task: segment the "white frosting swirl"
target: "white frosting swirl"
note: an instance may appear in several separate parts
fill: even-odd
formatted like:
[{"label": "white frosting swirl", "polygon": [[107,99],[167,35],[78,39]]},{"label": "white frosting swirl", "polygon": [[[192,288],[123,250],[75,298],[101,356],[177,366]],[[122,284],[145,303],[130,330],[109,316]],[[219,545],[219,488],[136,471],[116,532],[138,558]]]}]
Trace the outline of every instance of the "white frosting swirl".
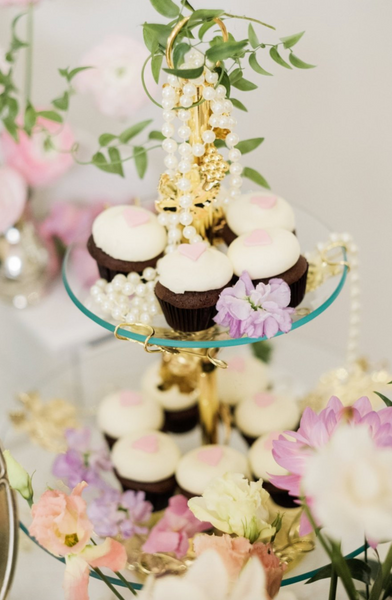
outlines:
[{"label": "white frosting swirl", "polygon": [[[145,430],[143,431],[135,432],[117,441],[114,445],[111,454],[112,463],[119,475],[125,478],[141,482],[155,482],[163,480],[173,476],[179,461],[181,454],[177,445],[167,434],[151,430]],[[141,449],[133,446],[141,442],[146,438],[155,438],[156,447],[156,451],[145,451]]]},{"label": "white frosting swirl", "polygon": [[225,254],[212,247],[211,248],[204,241],[205,249],[196,260],[190,258],[181,252],[181,246],[173,252],[162,258],[159,264],[159,280],[161,284],[173,292],[179,294],[187,292],[204,292],[221,288],[228,284],[233,275],[233,269],[230,261]]},{"label": "white frosting swirl", "polygon": [[241,195],[239,198],[229,204],[226,210],[226,221],[231,230],[238,236],[251,231],[257,228],[282,228],[293,232],[295,228],[295,218],[293,210],[287,201],[271,192],[265,191],[259,191]]},{"label": "white frosting swirl", "polygon": [[165,411],[172,412],[184,410],[192,407],[196,405],[198,401],[199,393],[197,389],[189,393],[182,393],[177,385],[172,385],[168,390],[164,391],[159,390],[158,387],[162,382],[162,378],[160,376],[160,362],[153,364],[144,372],[141,383],[141,386],[146,395],[150,397],[162,406]]},{"label": "white frosting swirl", "polygon": [[300,415],[299,408],[297,402],[291,398],[285,396],[263,392],[258,392],[251,397],[246,399],[237,406],[235,414],[236,425],[247,436],[256,438],[266,433],[277,431],[291,430],[297,427]]},{"label": "white frosting swirl", "polygon": [[244,234],[235,239],[229,247],[227,255],[233,266],[235,275],[239,276],[246,270],[252,279],[262,279],[276,276],[286,271],[296,264],[300,256],[300,247],[298,239],[294,234],[284,229],[278,228],[272,228],[258,231],[263,231],[271,238],[271,243],[264,243],[260,245],[252,244],[248,244],[249,236],[254,235],[257,230],[253,232]]},{"label": "white frosting swirl", "polygon": [[105,397],[100,404],[98,408],[97,419],[98,425],[101,431],[114,438],[119,438],[132,432],[142,429],[160,429],[163,425],[164,418],[161,406],[152,399],[141,393],[128,390],[121,390]]},{"label": "white frosting swirl", "polygon": [[[106,209],[95,219],[92,229],[93,238],[96,246],[113,258],[126,261],[137,262],[151,259],[162,253],[165,247],[167,237],[165,228],[159,224],[156,216],[151,212],[141,207],[120,205]],[[132,214],[134,215],[134,225],[132,225]],[[144,216],[146,222],[141,222]],[[131,215],[127,220],[126,215]]]},{"label": "white frosting swirl", "polygon": [[272,441],[278,438],[281,432],[271,432],[263,435],[254,442],[249,451],[248,456],[252,473],[255,477],[260,478],[264,481],[269,481],[271,475],[286,475],[288,471],[276,463],[272,453]]},{"label": "white frosting swirl", "polygon": [[217,369],[217,375],[218,395],[221,402],[230,406],[234,406],[247,397],[251,396],[256,392],[265,390],[269,385],[268,368],[264,363],[251,355],[237,354],[226,359],[228,369]]}]

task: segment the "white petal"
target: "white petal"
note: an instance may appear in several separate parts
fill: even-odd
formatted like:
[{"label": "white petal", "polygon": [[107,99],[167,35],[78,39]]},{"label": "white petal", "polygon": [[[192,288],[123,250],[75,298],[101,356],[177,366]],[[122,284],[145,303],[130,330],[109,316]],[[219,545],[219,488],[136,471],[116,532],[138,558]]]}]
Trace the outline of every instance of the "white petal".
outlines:
[{"label": "white petal", "polygon": [[[222,560],[216,551],[212,550],[207,550],[197,559],[189,570],[185,577],[186,581],[199,586],[200,590],[204,590],[205,598],[209,600],[226,600],[228,589],[228,574]],[[189,600],[185,595],[183,600]]]},{"label": "white petal", "polygon": [[251,558],[246,565],[241,574],[228,600],[268,600],[266,589],[266,579],[264,570],[260,562],[257,558]]}]

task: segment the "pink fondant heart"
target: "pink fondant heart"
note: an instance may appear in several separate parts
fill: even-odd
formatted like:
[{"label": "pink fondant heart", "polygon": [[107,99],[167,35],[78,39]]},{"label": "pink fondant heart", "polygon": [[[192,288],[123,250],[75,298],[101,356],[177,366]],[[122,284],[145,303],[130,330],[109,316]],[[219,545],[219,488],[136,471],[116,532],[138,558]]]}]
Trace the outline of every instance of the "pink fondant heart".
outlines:
[{"label": "pink fondant heart", "polygon": [[246,366],[246,362],[244,358],[245,357],[238,356],[234,357],[228,361],[228,370],[243,373],[245,370]]},{"label": "pink fondant heart", "polygon": [[273,208],[276,204],[277,200],[277,196],[255,196],[251,198],[250,203],[258,206],[259,208],[264,209],[269,209]]},{"label": "pink fondant heart", "polygon": [[126,207],[123,212],[123,216],[128,226],[131,228],[137,227],[148,222],[150,218],[149,214],[143,211],[136,210],[132,207]]},{"label": "pink fondant heart", "polygon": [[196,262],[199,258],[205,251],[207,247],[204,242],[200,242],[193,244],[179,244],[179,252],[186,257]]},{"label": "pink fondant heart", "polygon": [[272,239],[266,230],[261,229],[257,229],[252,232],[245,238],[244,245],[247,246],[260,246],[269,245],[272,243]]},{"label": "pink fondant heart", "polygon": [[143,399],[142,394],[137,392],[135,392],[128,390],[122,390],[120,393],[120,399],[119,397],[120,405],[124,407],[129,407],[139,405],[142,403]]},{"label": "pink fondant heart", "polygon": [[273,432],[269,434],[265,442],[264,443],[264,448],[267,450],[272,451],[273,447],[273,441],[278,439],[280,434],[277,432]]},{"label": "pink fondant heart", "polygon": [[259,392],[261,393],[256,393],[254,396],[254,401],[257,405],[258,406],[262,408],[267,407],[273,404],[275,400],[275,396],[271,394],[263,392]]},{"label": "pink fondant heart", "polygon": [[223,456],[223,449],[219,447],[212,447],[214,448],[209,448],[199,451],[197,456],[198,460],[210,466],[214,467],[218,465],[221,460]]},{"label": "pink fondant heart", "polygon": [[132,448],[135,449],[140,450],[146,453],[152,454],[153,453],[157,453],[159,448],[157,436],[153,435],[148,435],[144,436],[132,443]]}]

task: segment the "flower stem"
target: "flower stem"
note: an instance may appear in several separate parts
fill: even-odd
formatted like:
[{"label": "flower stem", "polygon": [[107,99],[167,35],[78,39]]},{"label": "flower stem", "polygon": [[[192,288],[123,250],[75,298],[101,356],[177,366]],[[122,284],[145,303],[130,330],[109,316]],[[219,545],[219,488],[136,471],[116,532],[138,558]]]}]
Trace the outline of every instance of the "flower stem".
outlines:
[{"label": "flower stem", "polygon": [[33,36],[34,30],[33,13],[34,9],[32,3],[29,2],[27,12],[27,45],[26,50],[25,73],[25,87],[24,91],[25,97],[25,106],[27,106],[31,99],[32,87],[33,59]]},{"label": "flower stem", "polygon": [[335,600],[336,598],[336,593],[337,589],[338,579],[337,573],[335,569],[332,564],[332,569],[330,583],[329,596],[329,600]]},{"label": "flower stem", "polygon": [[145,81],[144,75],[146,67],[148,63],[152,58],[152,55],[150,54],[145,61],[142,68],[141,75],[142,84],[145,92],[149,99],[156,105],[161,108],[163,108],[162,105],[157,102],[151,95],[147,88]]},{"label": "flower stem", "polygon": [[112,592],[118,599],[119,600],[125,600],[123,596],[117,591],[115,587],[111,584],[109,580],[104,574],[98,567],[93,567],[93,569],[99,576],[109,588]]},{"label": "flower stem", "polygon": [[254,22],[271,29],[276,31],[275,27],[271,25],[254,18],[245,16],[234,15],[226,12],[223,15],[229,18],[240,19],[246,20]]},{"label": "flower stem", "polygon": [[137,594],[137,593],[135,589],[132,585],[121,573],[116,571],[115,573],[118,577],[126,586],[132,593],[132,594],[136,596]]},{"label": "flower stem", "polygon": [[392,543],[384,561],[382,565],[381,572],[377,577],[372,589],[370,596],[370,600],[378,600],[381,598],[382,592],[386,587],[388,583],[391,574],[392,566]]}]

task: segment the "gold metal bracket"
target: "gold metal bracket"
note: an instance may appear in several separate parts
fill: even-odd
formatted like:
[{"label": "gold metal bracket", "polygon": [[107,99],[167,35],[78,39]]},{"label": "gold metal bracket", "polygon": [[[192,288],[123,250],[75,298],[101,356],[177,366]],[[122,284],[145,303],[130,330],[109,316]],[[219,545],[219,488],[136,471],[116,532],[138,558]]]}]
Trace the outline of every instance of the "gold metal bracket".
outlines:
[{"label": "gold metal bracket", "polygon": [[[169,37],[167,42],[166,53],[166,60],[169,68],[174,68],[172,57],[172,51],[174,42],[177,36],[181,30],[186,24],[189,21],[190,17],[185,17],[175,26]],[[228,32],[224,24],[221,19],[215,17],[214,21],[220,28],[222,32],[223,41],[226,42],[229,40]]]}]

